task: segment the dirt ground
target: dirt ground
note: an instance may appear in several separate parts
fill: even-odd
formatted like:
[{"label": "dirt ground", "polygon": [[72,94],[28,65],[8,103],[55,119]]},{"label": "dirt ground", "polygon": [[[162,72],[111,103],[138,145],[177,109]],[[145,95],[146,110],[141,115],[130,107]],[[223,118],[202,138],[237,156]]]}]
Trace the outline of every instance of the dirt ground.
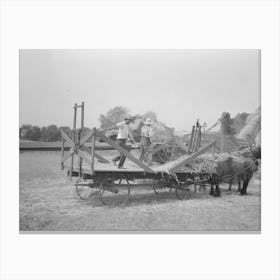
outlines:
[{"label": "dirt ground", "polygon": [[20,205],[19,209],[20,223],[19,227],[20,231],[138,231],[253,231],[261,231],[261,202],[260,177],[258,173],[249,183],[247,196],[241,196],[235,191],[237,186],[233,186],[233,191],[227,192],[227,185],[222,185],[222,197],[216,198],[209,195],[209,189],[195,193],[191,191],[187,199],[182,201],[177,199],[174,192],[156,195],[151,188],[138,189],[132,187],[131,196],[131,203],[127,206],[112,207],[104,206],[96,197],[88,201],[83,201],[77,196],[74,186],[66,177],[66,172],[60,170],[60,152],[53,152],[20,152]]}]

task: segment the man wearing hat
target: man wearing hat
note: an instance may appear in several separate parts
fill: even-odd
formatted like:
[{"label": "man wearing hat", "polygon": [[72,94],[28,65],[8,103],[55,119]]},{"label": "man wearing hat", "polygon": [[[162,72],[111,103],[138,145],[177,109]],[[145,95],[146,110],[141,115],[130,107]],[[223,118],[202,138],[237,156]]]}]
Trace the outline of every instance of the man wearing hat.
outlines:
[{"label": "man wearing hat", "polygon": [[139,160],[147,162],[149,153],[151,146],[151,138],[153,135],[153,130],[151,126],[152,124],[152,120],[149,118],[147,118],[144,123],[144,126],[142,127],[141,134],[140,154]]},{"label": "man wearing hat", "polygon": [[[125,149],[126,149],[126,141],[129,137],[129,124],[131,123],[132,119],[131,117],[127,116],[124,119],[124,121],[117,123],[118,131],[117,140],[117,144],[118,144]],[[114,165],[117,165],[116,162],[119,161],[118,166],[118,168],[122,168],[126,158],[126,156],[120,153],[121,154],[112,159],[112,163],[113,161]]]}]

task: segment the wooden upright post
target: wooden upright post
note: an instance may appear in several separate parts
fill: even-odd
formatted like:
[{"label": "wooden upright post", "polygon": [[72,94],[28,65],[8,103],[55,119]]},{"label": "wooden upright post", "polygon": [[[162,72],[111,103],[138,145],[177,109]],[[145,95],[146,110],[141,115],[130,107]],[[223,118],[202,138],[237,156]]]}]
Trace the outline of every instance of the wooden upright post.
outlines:
[{"label": "wooden upright post", "polygon": [[91,160],[91,167],[92,175],[94,175],[95,174],[94,167],[95,156],[94,155],[95,149],[96,133],[96,129],[94,126],[93,131],[92,141],[92,145],[91,149],[92,147]]},{"label": "wooden upright post", "polygon": [[64,146],[65,140],[62,136],[61,142],[62,140],[61,145],[62,143],[61,150],[61,168],[63,171],[64,167],[63,161],[64,157]]},{"label": "wooden upright post", "polygon": [[198,144],[196,150],[198,150],[201,146],[201,126],[199,126],[198,133]]},{"label": "wooden upright post", "polygon": [[[81,126],[79,134],[79,143],[80,145],[80,141],[83,135],[84,121],[84,102],[82,102],[81,107]],[[82,174],[82,170],[83,158],[81,157],[79,157],[79,163],[80,175]]]},{"label": "wooden upright post", "polygon": [[194,152],[196,150],[197,136],[197,128],[195,125],[194,130],[194,134],[191,148],[191,152]]},{"label": "wooden upright post", "polygon": [[191,148],[192,150],[192,146],[194,134],[195,126],[192,127],[191,139],[190,140],[188,153],[191,153],[192,152]]},{"label": "wooden upright post", "polygon": [[84,102],[82,102],[81,109],[81,129],[85,128],[84,127]]},{"label": "wooden upright post", "polygon": [[[76,143],[76,127],[77,111],[77,103],[75,103],[74,108],[74,112],[73,127],[73,131],[72,135],[73,139],[73,142]],[[74,163],[74,153],[72,154],[71,163],[71,178],[72,176],[73,169]]]}]

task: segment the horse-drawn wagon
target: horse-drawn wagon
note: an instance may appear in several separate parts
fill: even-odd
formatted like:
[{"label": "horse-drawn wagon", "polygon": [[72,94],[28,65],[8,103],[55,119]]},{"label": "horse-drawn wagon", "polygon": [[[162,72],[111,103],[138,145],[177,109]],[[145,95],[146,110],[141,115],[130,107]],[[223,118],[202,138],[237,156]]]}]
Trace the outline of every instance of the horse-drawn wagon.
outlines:
[{"label": "horse-drawn wagon", "polygon": [[[93,196],[99,197],[103,204],[120,204],[128,202],[131,195],[131,189],[137,187],[151,187],[156,194],[163,191],[175,191],[177,199],[184,199],[188,194],[190,190],[190,185],[194,185],[194,191],[199,186],[211,185],[211,189],[210,193],[217,196],[220,196],[219,183],[228,180],[230,186],[235,176],[240,184],[243,180],[243,189],[240,194],[246,194],[246,189],[253,172],[256,170],[254,162],[260,157],[260,148],[257,156],[254,155],[256,151],[249,149],[250,155],[247,159],[241,156],[225,155],[219,162],[219,159],[207,161],[207,158],[201,161],[217,164],[216,167],[211,166],[204,169],[198,168],[194,168],[196,160],[199,160],[204,153],[210,152],[214,153],[216,141],[211,141],[202,146],[201,143],[201,129],[193,128],[192,136],[188,147],[183,144],[179,141],[173,138],[159,145],[151,151],[151,154],[159,153],[165,147],[167,143],[176,143],[180,147],[184,154],[175,159],[170,160],[162,164],[152,165],[148,165],[137,158],[135,154],[122,147],[110,138],[106,136],[105,130],[94,128],[85,135],[84,126],[84,102],[80,105],[75,104],[74,109],[74,121],[72,135],[68,135],[62,128],[61,165],[62,169],[67,169],[67,175],[74,182],[78,196],[82,199],[85,200]],[[100,139],[111,149],[127,157],[126,168],[122,169],[117,168],[112,162],[110,158],[103,153],[99,153],[100,149],[99,144]],[[77,129],[77,110],[81,108],[81,126]],[[71,147],[66,155],[65,142]]]},{"label": "horse-drawn wagon", "polygon": [[[200,173],[195,172],[191,169],[185,169],[182,171],[181,167],[186,165],[187,163],[215,147],[215,141],[212,142],[200,148],[196,152],[190,153],[186,153],[175,160],[159,165],[150,166],[140,160],[134,155],[106,136],[104,131],[94,128],[84,135],[84,102],[80,105],[75,104],[74,109],[74,123],[71,137],[62,128],[61,165],[62,169],[66,169],[68,177],[74,182],[78,196],[82,199],[85,200],[93,196],[99,197],[103,204],[122,204],[128,202],[131,195],[131,188],[148,186],[152,187],[156,194],[162,191],[170,191],[174,190],[177,198],[182,200],[188,194],[190,185],[208,184],[211,180],[211,174],[198,172]],[[118,169],[108,158],[99,152],[97,140],[101,139],[111,147],[127,157],[126,169]],[[81,127],[77,129],[77,110],[81,108]],[[65,143],[71,146],[69,153],[64,149]],[[159,151],[161,147],[157,147],[155,151]]]}]

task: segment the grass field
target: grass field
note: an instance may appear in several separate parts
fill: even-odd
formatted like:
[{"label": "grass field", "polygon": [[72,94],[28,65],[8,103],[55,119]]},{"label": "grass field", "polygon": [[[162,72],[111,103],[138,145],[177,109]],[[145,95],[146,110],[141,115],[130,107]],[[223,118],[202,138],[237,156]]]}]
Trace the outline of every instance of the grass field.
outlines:
[{"label": "grass field", "polygon": [[76,194],[73,184],[68,181],[65,172],[61,171],[59,163],[61,153],[52,151],[20,152],[20,204],[19,209],[20,223],[19,227],[21,231],[177,231],[260,231],[261,225],[260,181],[256,176],[252,179],[248,188],[248,196],[241,196],[235,192],[235,185],[232,191],[228,193],[226,185],[222,186],[222,198],[211,197],[207,192],[190,193],[189,198],[183,201],[177,199],[174,192],[157,195],[149,188],[142,189],[132,188],[131,203],[127,206],[113,207],[103,206],[99,200],[93,199],[86,201],[80,200]]}]

